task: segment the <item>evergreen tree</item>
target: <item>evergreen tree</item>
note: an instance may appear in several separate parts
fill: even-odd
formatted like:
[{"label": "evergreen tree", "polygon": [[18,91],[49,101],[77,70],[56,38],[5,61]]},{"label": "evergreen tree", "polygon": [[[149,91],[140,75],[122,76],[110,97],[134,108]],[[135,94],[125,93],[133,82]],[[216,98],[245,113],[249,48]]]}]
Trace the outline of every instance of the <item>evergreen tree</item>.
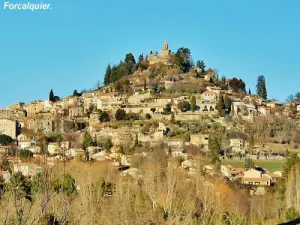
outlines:
[{"label": "evergreen tree", "polygon": [[87,131],[84,135],[83,142],[83,148],[85,151],[88,147],[92,146],[93,142],[93,140],[91,136]]},{"label": "evergreen tree", "polygon": [[213,164],[220,162],[219,155],[219,151],[221,146],[218,137],[210,136],[208,142],[208,147],[210,151],[211,155],[212,163],[215,163]]},{"label": "evergreen tree", "polygon": [[202,72],[205,72],[205,66],[206,68],[204,61],[200,60],[202,61],[198,60],[196,64],[196,66],[202,70]]},{"label": "evergreen tree", "polygon": [[190,105],[191,111],[194,112],[196,108],[196,100],[195,96],[192,96],[191,98]]},{"label": "evergreen tree", "polygon": [[248,94],[251,95],[251,89],[249,88]]},{"label": "evergreen tree", "polygon": [[225,94],[223,99],[225,108],[225,113],[228,114],[231,112],[231,105],[232,103],[227,94]]},{"label": "evergreen tree", "polygon": [[51,89],[49,96],[49,101],[54,102],[55,100],[55,99],[54,96],[55,98],[53,90]]},{"label": "evergreen tree", "polygon": [[110,64],[108,64],[105,75],[104,80],[104,84],[106,85],[111,83],[111,74],[112,72]]},{"label": "evergreen tree", "polygon": [[78,96],[79,94],[76,89],[73,91],[73,96]]},{"label": "evergreen tree", "polygon": [[102,111],[100,110],[98,114],[99,114],[99,120],[102,122],[106,122],[110,121],[110,118],[108,113],[104,111]]},{"label": "evergreen tree", "polygon": [[254,167],[254,163],[252,159],[250,158],[246,158],[245,163],[245,169],[248,170]]},{"label": "evergreen tree", "polygon": [[300,92],[297,92],[295,95],[295,100],[296,102],[300,102]]},{"label": "evergreen tree", "polygon": [[122,109],[118,109],[116,112],[115,116],[116,120],[124,120],[126,116],[126,112]]},{"label": "evergreen tree", "polygon": [[178,51],[174,54],[173,59],[173,63],[179,67],[183,72],[188,72],[191,66],[191,54],[190,49],[182,47],[177,50]]},{"label": "evergreen tree", "polygon": [[216,106],[217,111],[218,109],[219,116],[224,117],[225,115],[225,111],[226,107],[224,103],[224,100],[222,95],[220,95],[218,101],[217,105]]},{"label": "evergreen tree", "polygon": [[140,65],[142,62],[143,64],[144,58],[143,54],[140,54],[138,58],[138,64]]},{"label": "evergreen tree", "polygon": [[136,66],[136,62],[134,57],[132,53],[128,53],[130,54],[126,54],[125,61],[127,73],[126,75],[130,75],[134,73],[135,71]]},{"label": "evergreen tree", "polygon": [[265,78],[263,75],[260,75],[257,80],[256,91],[257,91],[257,95],[265,100],[267,100],[267,92]]}]

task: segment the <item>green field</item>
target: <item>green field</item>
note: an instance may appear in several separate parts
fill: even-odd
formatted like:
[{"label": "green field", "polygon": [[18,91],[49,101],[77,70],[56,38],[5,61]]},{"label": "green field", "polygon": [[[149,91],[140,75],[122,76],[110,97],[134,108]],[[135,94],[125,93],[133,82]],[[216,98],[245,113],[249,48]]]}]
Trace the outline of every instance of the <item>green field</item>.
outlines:
[{"label": "green field", "polygon": [[[254,160],[255,165],[260,166],[266,169],[270,172],[279,171],[283,170],[283,166],[285,162],[285,160]],[[222,161],[222,164],[228,164],[234,166],[232,167],[240,168],[244,168],[245,161],[243,160],[226,160]]]}]

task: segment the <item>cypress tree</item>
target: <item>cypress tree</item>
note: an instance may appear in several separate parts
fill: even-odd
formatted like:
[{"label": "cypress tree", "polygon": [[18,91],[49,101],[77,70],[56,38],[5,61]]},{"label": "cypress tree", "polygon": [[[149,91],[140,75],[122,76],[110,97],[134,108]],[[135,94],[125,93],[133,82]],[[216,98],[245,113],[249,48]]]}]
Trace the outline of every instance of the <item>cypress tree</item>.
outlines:
[{"label": "cypress tree", "polygon": [[53,98],[55,97],[54,94],[53,90],[51,89],[49,96],[49,101],[54,102],[55,99]]},{"label": "cypress tree", "polygon": [[216,108],[218,110],[219,114],[219,116],[224,117],[225,115],[225,111],[226,107],[224,103],[224,100],[222,95],[220,95],[218,101]]},{"label": "cypress tree", "polygon": [[104,80],[104,84],[106,85],[111,83],[111,68],[110,64],[108,64],[105,75]]}]

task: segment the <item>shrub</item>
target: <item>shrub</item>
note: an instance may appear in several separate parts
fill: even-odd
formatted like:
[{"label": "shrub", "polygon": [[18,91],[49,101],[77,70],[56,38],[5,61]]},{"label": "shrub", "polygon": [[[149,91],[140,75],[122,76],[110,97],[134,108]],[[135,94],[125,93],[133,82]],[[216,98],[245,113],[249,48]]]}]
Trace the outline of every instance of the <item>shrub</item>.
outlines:
[{"label": "shrub", "polygon": [[58,193],[62,193],[68,196],[69,196],[76,192],[76,187],[75,180],[71,175],[67,173],[60,178],[55,181],[53,187],[54,185],[54,190]]},{"label": "shrub", "polygon": [[30,151],[25,149],[21,149],[19,152],[19,157],[22,158],[31,158],[33,155],[34,154]]},{"label": "shrub", "polygon": [[115,116],[116,120],[124,120],[126,116],[126,112],[122,109],[118,109],[116,112]]},{"label": "shrub", "polygon": [[148,112],[145,116],[147,120],[150,120],[152,118],[150,114]]},{"label": "shrub", "polygon": [[3,134],[1,134],[0,137],[0,144],[2,145],[6,145],[10,144],[13,140],[10,136]]},{"label": "shrub", "polygon": [[190,109],[190,103],[189,102],[184,100],[185,101],[182,101],[178,103],[178,108],[183,112],[191,110]]}]

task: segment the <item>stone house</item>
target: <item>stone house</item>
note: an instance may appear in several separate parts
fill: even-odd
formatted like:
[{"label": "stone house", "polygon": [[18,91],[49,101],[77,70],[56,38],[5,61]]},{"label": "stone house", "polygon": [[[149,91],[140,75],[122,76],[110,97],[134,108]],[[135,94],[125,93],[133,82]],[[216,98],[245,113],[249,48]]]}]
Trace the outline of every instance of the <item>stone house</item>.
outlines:
[{"label": "stone house", "polygon": [[121,97],[119,92],[109,92],[107,93],[98,93],[98,98],[102,100],[115,99],[119,97],[119,98]]},{"label": "stone house", "polygon": [[131,145],[133,140],[132,133],[124,131],[117,131],[113,133],[112,138],[111,140],[114,146],[129,146]]},{"label": "stone house", "polygon": [[209,134],[194,134],[190,135],[190,144],[194,145],[201,148],[202,149],[208,150],[208,144],[209,138]]},{"label": "stone house", "polygon": [[81,157],[85,156],[85,151],[82,149],[70,149],[70,155],[73,157]]},{"label": "stone house", "polygon": [[169,138],[166,142],[169,148],[170,147],[172,149],[178,149],[178,148],[182,150],[183,150],[184,146],[185,143],[184,138]]},{"label": "stone house", "polygon": [[64,98],[63,101],[66,108],[68,108],[77,107],[81,105],[81,101],[79,100],[82,99],[78,96],[72,96],[70,97]]},{"label": "stone house", "polygon": [[142,93],[136,92],[132,95],[128,97],[128,100],[127,100],[129,104],[137,105],[141,103],[146,99],[151,98],[151,95],[150,90],[145,93]]},{"label": "stone house", "polygon": [[33,116],[44,111],[44,101],[38,100],[36,101],[31,102],[25,106],[26,112],[27,110],[27,114],[30,118],[30,116]]},{"label": "stone house", "polygon": [[69,118],[72,119],[79,117],[83,117],[84,115],[84,108],[81,106],[77,107],[74,107],[69,109]]},{"label": "stone house", "polygon": [[123,106],[123,101],[119,100],[121,99],[117,99],[111,98],[113,99],[97,99],[97,103],[96,105],[97,109],[104,110],[109,110],[121,108],[122,104]]},{"label": "stone house", "polygon": [[39,166],[35,164],[31,163],[14,163],[13,166],[13,172],[15,173],[20,172],[25,176],[29,176],[31,177],[36,175],[41,172],[42,172],[42,168]]},{"label": "stone house", "polygon": [[238,178],[240,176],[242,176],[245,170],[242,168],[235,168],[230,165],[221,165],[221,166],[220,170],[223,176],[231,180]]},{"label": "stone house", "polygon": [[258,106],[258,113],[259,115],[263,115],[266,116],[271,114],[271,109],[267,107],[263,106]]},{"label": "stone house", "polygon": [[239,138],[233,138],[231,139],[230,140],[230,146],[233,152],[238,153],[246,154],[245,153],[246,151],[249,147],[249,142],[248,142],[243,139]]},{"label": "stone house", "polygon": [[47,148],[49,154],[52,155],[60,153],[60,149],[61,150],[59,142],[49,142]]},{"label": "stone house", "polygon": [[218,95],[214,92],[212,91],[206,91],[202,93],[202,98],[204,101],[211,102],[216,102],[217,100]]},{"label": "stone house", "polygon": [[25,105],[25,103],[23,102],[20,102],[12,104],[10,108],[13,110],[23,110]]},{"label": "stone house", "polygon": [[254,105],[252,104],[244,104],[246,103],[239,101],[235,101],[237,102],[232,102],[232,104],[231,111],[233,116],[239,116],[237,115],[252,117],[256,115],[256,111],[257,111]]},{"label": "stone house", "polygon": [[53,132],[54,130],[54,122],[52,118],[48,117],[46,118],[31,118],[27,120],[27,128],[36,132],[40,131],[48,133],[49,132]]},{"label": "stone house", "polygon": [[185,152],[184,152],[182,148],[178,147],[179,148],[173,149],[171,153],[172,157],[181,157],[185,159],[186,160],[187,160],[188,154]]},{"label": "stone house", "polygon": [[0,119],[0,128],[1,134],[4,134],[9,136],[13,139],[16,139],[17,135],[18,128],[17,125],[17,121],[15,120],[4,119]]},{"label": "stone house", "polygon": [[145,100],[145,102],[146,106],[151,107],[165,107],[168,103],[172,103],[172,98],[152,98]]},{"label": "stone house", "polygon": [[206,112],[211,112],[216,111],[216,102],[212,103],[214,102],[201,101],[203,100],[196,99],[196,104],[199,110],[199,111]]},{"label": "stone house", "polygon": [[272,177],[269,175],[258,170],[254,169],[250,169],[250,170],[244,172],[244,176],[242,177],[241,182],[244,184],[252,185],[265,186],[270,186],[272,182]]},{"label": "stone house", "polygon": [[67,133],[74,132],[75,130],[75,124],[73,120],[67,119],[57,119],[53,121],[53,131],[59,133]]}]

